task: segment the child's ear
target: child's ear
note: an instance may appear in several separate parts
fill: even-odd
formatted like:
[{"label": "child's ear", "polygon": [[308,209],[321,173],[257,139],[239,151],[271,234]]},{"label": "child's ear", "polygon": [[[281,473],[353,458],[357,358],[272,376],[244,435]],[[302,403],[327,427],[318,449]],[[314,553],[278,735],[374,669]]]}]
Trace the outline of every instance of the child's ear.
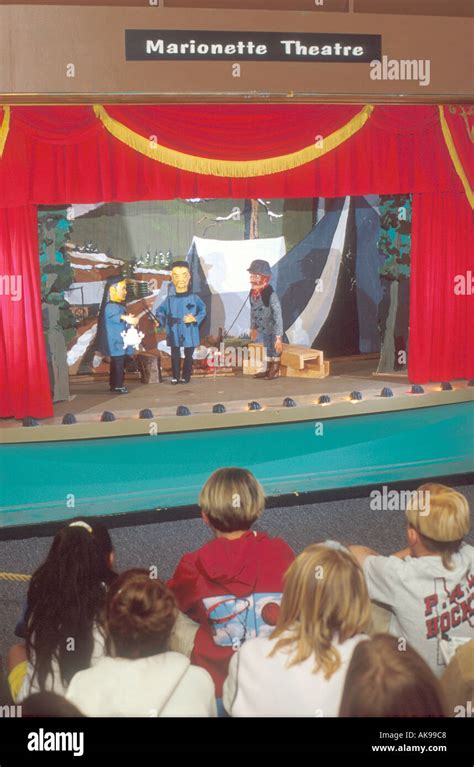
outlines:
[{"label": "child's ear", "polygon": [[412,526],[410,524],[407,529],[407,537],[408,543],[410,548],[414,548],[419,541],[418,531]]},{"label": "child's ear", "polygon": [[208,515],[203,511],[201,509],[201,516],[203,521],[207,526],[211,526],[210,523]]}]

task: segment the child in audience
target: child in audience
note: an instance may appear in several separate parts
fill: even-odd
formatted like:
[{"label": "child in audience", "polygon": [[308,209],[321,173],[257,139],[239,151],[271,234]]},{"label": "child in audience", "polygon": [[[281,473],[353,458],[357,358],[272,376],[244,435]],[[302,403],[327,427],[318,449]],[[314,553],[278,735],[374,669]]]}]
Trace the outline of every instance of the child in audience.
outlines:
[{"label": "child in audience", "polygon": [[441,685],[444,692],[447,704],[447,714],[451,717],[461,718],[474,716],[474,638],[468,642],[458,647],[441,678]]},{"label": "child in audience", "polygon": [[[226,676],[229,662],[235,651],[249,638],[273,630],[281,597],[283,575],[294,558],[293,550],[280,538],[270,538],[267,534],[249,529],[263,512],[265,499],[262,487],[249,471],[239,468],[223,468],[212,474],[203,487],[199,500],[203,520],[213,532],[215,538],[194,552],[184,555],[168,585],[174,592],[180,609],[199,624],[192,655],[193,662],[209,671],[215,683],[217,696],[221,698],[223,682]],[[263,616],[261,608],[264,602],[271,602],[273,606]]]},{"label": "child in audience", "polygon": [[[89,517],[86,524],[92,529],[92,533],[97,542],[101,552],[102,572],[100,577],[107,588],[116,578],[117,574],[113,569],[115,555],[110,535],[106,525],[98,519]],[[15,627],[15,636],[26,640],[28,620],[28,612],[27,605],[25,605],[22,616]],[[78,518],[70,520],[69,525],[74,525],[74,523],[82,523],[83,519]]]},{"label": "child in audience", "polygon": [[468,502],[462,494],[442,484],[428,483],[420,486],[410,499],[406,513],[408,547],[389,557],[379,555],[373,550],[360,546],[350,546],[351,550],[363,567],[368,587],[370,598],[388,606],[392,612],[389,631],[396,636],[405,638],[422,656],[436,675],[441,676],[458,642],[469,641],[474,635],[474,611],[471,604],[474,592],[474,547],[463,542],[463,537],[469,532],[470,520]]},{"label": "child in audience", "polygon": [[169,638],[177,615],[176,603],[172,593],[161,580],[152,578],[147,570],[133,569],[120,575],[107,594],[106,621],[110,657],[103,657],[95,666],[75,674],[69,686],[67,698],[87,716],[143,716],[147,717],[176,716],[202,716],[211,717],[216,715],[215,693],[212,679],[204,669],[192,666],[188,658],[181,654],[168,651]]},{"label": "child in audience", "polygon": [[233,716],[309,716],[336,717],[338,713],[347,668],[355,647],[368,638],[366,633],[370,618],[370,605],[363,573],[352,555],[347,551],[328,543],[310,545],[298,556],[286,574],[280,612],[276,626],[271,635],[250,640],[232,658],[224,687],[223,706]]},{"label": "child in audience", "polygon": [[416,651],[406,644],[400,644],[400,640],[387,634],[378,634],[366,642],[360,643],[355,649],[347,672],[340,710],[340,717],[445,717],[444,701],[440,683],[429,667]]},{"label": "child in audience", "polygon": [[46,560],[32,576],[27,597],[27,608],[26,645],[16,645],[10,649],[8,664],[10,690],[15,701],[19,702],[32,693],[43,691],[51,691],[63,695],[73,675],[78,671],[94,663],[105,652],[105,640],[101,625],[101,611],[105,603],[106,583],[113,581],[112,559],[109,552],[108,560],[104,558],[104,544],[94,535],[93,528],[85,521],[77,520],[60,530],[56,535]]},{"label": "child in audience", "polygon": [[63,697],[51,692],[40,692],[32,695],[22,701],[21,708],[21,718],[81,718],[85,716],[71,703]]}]

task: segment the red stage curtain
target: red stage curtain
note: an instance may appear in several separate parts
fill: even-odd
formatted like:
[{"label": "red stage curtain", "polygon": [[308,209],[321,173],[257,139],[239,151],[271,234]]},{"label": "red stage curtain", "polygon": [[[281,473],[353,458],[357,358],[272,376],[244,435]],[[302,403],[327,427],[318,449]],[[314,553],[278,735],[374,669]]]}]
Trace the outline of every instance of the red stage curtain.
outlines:
[{"label": "red stage curtain", "polygon": [[474,105],[467,106],[463,105],[450,105],[444,107],[444,115],[453,139],[455,146],[472,189],[474,189],[474,164],[473,160],[474,122]]},{"label": "red stage curtain", "polygon": [[361,110],[362,105],[260,105],[216,105],[189,104],[185,105],[145,106],[130,107],[113,105],[106,107],[107,114],[145,137],[156,135],[159,143],[186,153],[205,157],[240,160],[257,159],[281,155],[298,150],[315,142],[317,135],[328,135],[346,123]]},{"label": "red stage curtain", "polygon": [[[473,253],[474,231],[472,212],[464,194],[433,194],[413,194],[410,315],[409,356],[409,372],[411,381],[419,383],[464,378],[474,378],[474,319],[472,285],[474,273]],[[464,295],[455,293],[455,279],[459,274],[465,277],[467,290]]]},{"label": "red stage curtain", "polygon": [[[89,106],[12,107],[10,128],[0,164],[0,206],[35,204],[54,204],[204,197],[223,198],[337,196],[382,193],[460,191],[462,185],[455,171],[442,134],[437,106],[376,106],[364,127],[336,149],[316,160],[291,170],[258,177],[230,178],[187,172],[149,159],[110,135]],[[317,136],[326,136],[344,125],[362,109],[362,105],[286,105],[214,105],[106,106],[108,114],[144,137],[157,136],[157,141],[170,148],[204,157],[239,160],[260,159],[297,151],[315,142]],[[462,119],[454,114],[449,120]]]},{"label": "red stage curtain", "polygon": [[19,418],[30,415],[41,418],[53,416],[53,409],[46,358],[41,309],[37,214],[35,206],[25,206],[17,208],[0,209],[0,362],[1,366],[0,417],[12,416]]},{"label": "red stage curtain", "polygon": [[[474,200],[470,185],[474,176],[470,133],[473,119],[469,105],[443,108],[448,131],[443,129],[438,106],[376,106],[366,123],[340,146],[324,155],[294,169],[258,176],[231,178],[186,171],[150,159],[111,135],[90,106],[12,107],[9,131],[0,108],[0,164],[0,208],[11,207],[13,211],[2,212],[2,257],[23,276],[30,302],[22,317],[18,307],[4,304],[3,340],[0,331],[0,361],[11,360],[11,338],[16,334],[17,381],[22,381],[23,391],[2,392],[2,412],[6,415],[50,415],[51,409],[42,342],[36,225],[31,222],[33,208],[14,209],[34,205],[203,197],[232,198],[338,197],[348,195],[414,193],[409,372],[412,381],[473,377],[473,316],[470,295],[456,297],[451,289],[454,276],[472,270],[472,219],[468,198]],[[361,111],[363,105],[192,105],[106,106],[107,114],[130,130],[175,151],[218,160],[258,160],[299,151],[339,129]],[[20,351],[31,345],[32,351],[21,364]],[[31,360],[39,373],[27,379]],[[30,324],[37,320],[36,336]]]}]

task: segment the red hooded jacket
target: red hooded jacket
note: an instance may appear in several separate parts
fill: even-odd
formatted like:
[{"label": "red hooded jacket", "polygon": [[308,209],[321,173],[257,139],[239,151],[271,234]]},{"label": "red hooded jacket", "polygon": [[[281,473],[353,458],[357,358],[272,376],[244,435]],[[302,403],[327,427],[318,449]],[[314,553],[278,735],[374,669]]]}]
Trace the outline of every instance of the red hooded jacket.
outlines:
[{"label": "red hooded jacket", "polygon": [[280,538],[270,538],[267,534],[249,530],[238,539],[215,538],[196,551],[183,556],[168,586],[173,590],[180,609],[201,625],[196,635],[191,663],[204,667],[214,679],[217,697],[221,697],[223,683],[227,675],[228,665],[233,654],[246,640],[256,636],[267,636],[272,632],[277,618],[283,585],[283,576],[295,557],[294,553],[287,543]]}]

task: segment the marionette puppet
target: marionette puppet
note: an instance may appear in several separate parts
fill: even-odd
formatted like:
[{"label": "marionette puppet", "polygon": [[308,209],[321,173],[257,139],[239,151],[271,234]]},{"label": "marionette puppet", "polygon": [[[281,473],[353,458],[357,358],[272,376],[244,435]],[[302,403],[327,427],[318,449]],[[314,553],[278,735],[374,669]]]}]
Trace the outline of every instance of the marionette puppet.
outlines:
[{"label": "marionette puppet", "polygon": [[[193,355],[195,348],[200,342],[199,327],[206,315],[206,306],[199,296],[190,290],[191,275],[188,263],[184,259],[173,263],[171,273],[171,284],[169,285],[167,299],[155,310],[155,315],[160,325],[165,331],[167,335],[167,343],[171,348],[172,374],[171,384],[175,385],[179,383],[189,384],[192,373]],[[181,348],[184,348],[184,360],[181,371]]]},{"label": "marionette puppet", "polygon": [[253,261],[248,269],[251,284],[250,299],[251,328],[250,335],[252,341],[263,343],[266,353],[266,359],[270,364],[265,371],[254,375],[254,378],[273,380],[279,376],[282,347],[283,324],[281,306],[277,295],[270,284],[271,276],[270,264],[264,260],[258,259]]},{"label": "marionette puppet", "polygon": [[98,318],[96,341],[96,350],[110,357],[110,374],[109,379],[110,391],[120,394],[125,394],[129,391],[124,385],[124,371],[125,357],[130,356],[138,349],[143,334],[137,332],[138,318],[128,313],[126,306],[126,281],[121,275],[107,279]]}]

